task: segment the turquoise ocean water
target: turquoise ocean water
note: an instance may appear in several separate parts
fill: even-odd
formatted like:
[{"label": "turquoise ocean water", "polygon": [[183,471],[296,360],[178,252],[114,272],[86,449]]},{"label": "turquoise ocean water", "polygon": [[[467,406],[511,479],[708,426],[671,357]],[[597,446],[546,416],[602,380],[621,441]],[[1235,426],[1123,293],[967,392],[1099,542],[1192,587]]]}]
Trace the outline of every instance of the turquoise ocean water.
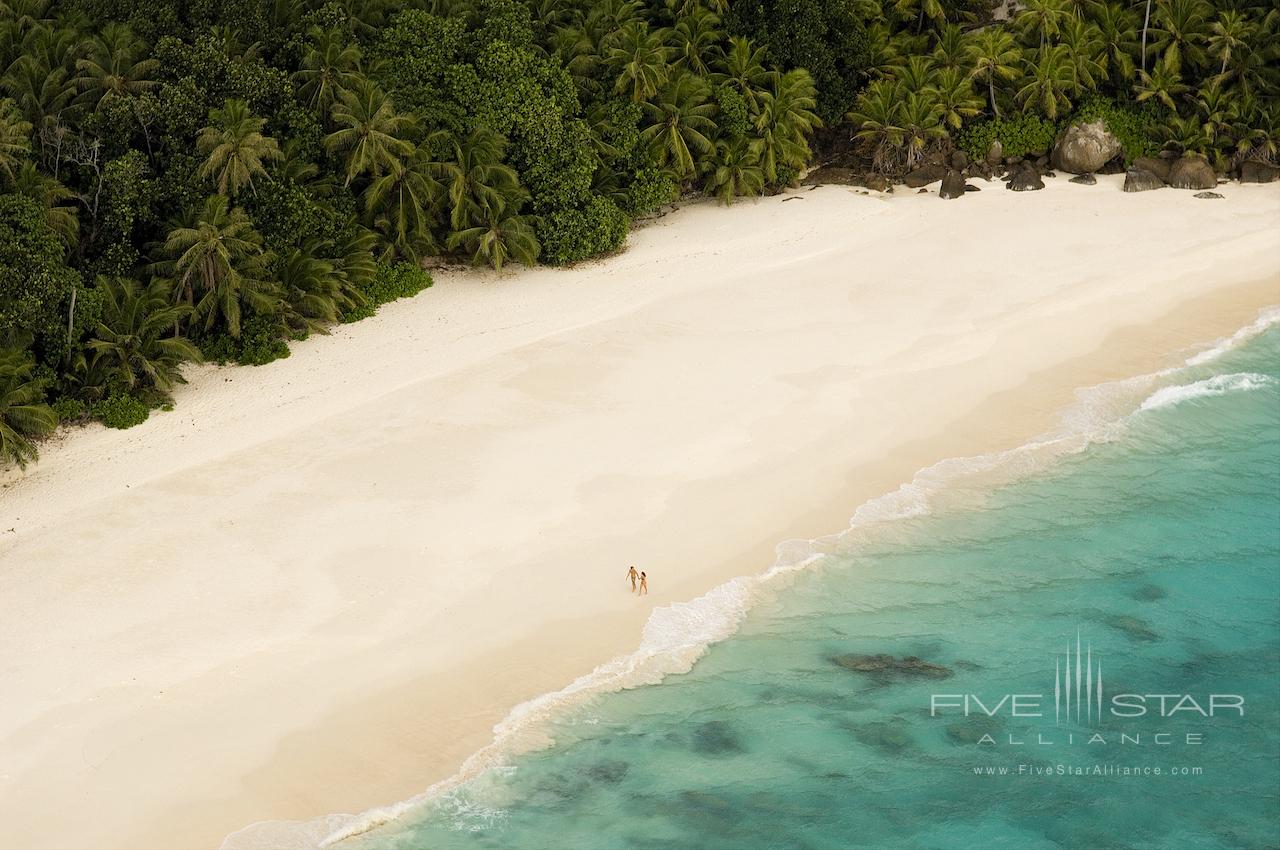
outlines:
[{"label": "turquoise ocean water", "polygon": [[[710,646],[692,668],[653,684],[576,700],[546,726],[555,744],[526,752],[335,846],[364,850],[570,850],[818,848],[1015,848],[1162,848],[1280,848],[1280,326],[1167,372],[1084,392],[1057,439],[994,458],[942,466],[877,506],[889,517],[812,546],[824,557],[757,587],[733,634]],[[952,707],[966,693],[995,706],[1004,694],[1039,695],[1040,717]],[[1210,694],[1243,699],[1245,713],[1221,707],[1209,718],[1181,698],[1185,693],[1206,711]],[[1143,696],[1144,716],[1120,718],[1110,711],[1114,695]],[[1077,699],[1078,668],[1089,685]]]}]

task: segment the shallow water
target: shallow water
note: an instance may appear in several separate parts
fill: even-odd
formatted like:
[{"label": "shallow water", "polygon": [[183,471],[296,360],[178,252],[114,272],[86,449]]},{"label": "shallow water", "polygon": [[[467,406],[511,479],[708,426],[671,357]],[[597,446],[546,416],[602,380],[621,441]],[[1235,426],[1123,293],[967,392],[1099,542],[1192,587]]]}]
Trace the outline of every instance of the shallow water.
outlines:
[{"label": "shallow water", "polygon": [[[710,648],[692,670],[655,685],[598,696],[565,712],[549,729],[556,745],[517,758],[417,808],[410,815],[340,844],[358,850],[716,848],[1263,848],[1280,847],[1280,329],[1272,329],[1244,345],[1144,383],[1108,438],[996,489],[955,483],[947,508],[844,535],[817,564],[788,577],[757,600],[735,634]],[[1243,698],[1244,714],[1227,706],[1206,717],[1189,704],[1163,718],[1153,697],[1141,717],[1117,717],[1113,696],[1190,694],[1206,710],[1210,693]],[[954,704],[975,694],[989,710],[1006,694],[1039,695],[1039,717],[1010,716],[1008,699],[990,716],[972,703],[969,717]],[[1075,699],[1078,669],[1086,671],[1087,689]]]}]

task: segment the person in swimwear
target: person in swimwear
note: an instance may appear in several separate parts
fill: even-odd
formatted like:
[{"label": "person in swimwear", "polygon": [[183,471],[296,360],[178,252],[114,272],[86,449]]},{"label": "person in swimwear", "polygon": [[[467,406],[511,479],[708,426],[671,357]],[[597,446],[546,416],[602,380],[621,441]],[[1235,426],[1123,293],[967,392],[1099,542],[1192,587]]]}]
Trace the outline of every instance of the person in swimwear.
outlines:
[{"label": "person in swimwear", "polygon": [[627,577],[630,581],[631,587],[631,592],[635,593],[637,590],[637,580],[639,575],[634,565],[628,569]]},{"label": "person in swimwear", "polygon": [[646,573],[642,571],[639,578],[639,595],[647,595],[648,591]]}]

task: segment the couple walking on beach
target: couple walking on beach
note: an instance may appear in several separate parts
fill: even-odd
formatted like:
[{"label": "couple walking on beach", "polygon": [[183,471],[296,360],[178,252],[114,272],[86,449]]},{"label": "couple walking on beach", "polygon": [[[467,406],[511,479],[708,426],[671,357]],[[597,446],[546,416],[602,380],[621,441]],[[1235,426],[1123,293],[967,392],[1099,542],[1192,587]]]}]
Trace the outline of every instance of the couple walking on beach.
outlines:
[{"label": "couple walking on beach", "polygon": [[646,573],[642,571],[638,572],[633,564],[628,571],[627,576],[631,584],[631,591],[640,595],[647,595],[648,590]]}]

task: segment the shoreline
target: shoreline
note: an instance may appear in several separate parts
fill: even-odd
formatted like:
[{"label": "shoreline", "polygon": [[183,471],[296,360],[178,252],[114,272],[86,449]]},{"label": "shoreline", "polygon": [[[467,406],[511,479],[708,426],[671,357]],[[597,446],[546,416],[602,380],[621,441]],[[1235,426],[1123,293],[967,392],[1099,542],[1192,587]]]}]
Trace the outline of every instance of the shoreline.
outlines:
[{"label": "shoreline", "polygon": [[[27,495],[19,544],[27,555],[65,551],[85,564],[87,552],[65,540],[42,538],[41,530],[70,519],[109,528],[108,518],[135,528],[148,505],[135,503],[109,508],[125,488],[175,496],[203,509],[208,492],[219,494],[205,520],[249,527],[249,539],[262,545],[283,530],[254,524],[253,511],[283,503],[308,512],[306,528],[318,538],[289,540],[315,554],[338,539],[320,531],[346,518],[311,509],[308,498],[351,498],[369,468],[376,467],[382,479],[399,482],[396,497],[378,506],[389,511],[416,505],[409,478],[398,469],[419,445],[438,446],[431,438],[449,436],[459,453],[429,467],[451,481],[503,479],[514,457],[527,457],[526,480],[539,483],[522,502],[501,501],[508,494],[497,492],[499,504],[525,504],[533,515],[529,528],[502,529],[506,542],[487,554],[487,581],[475,581],[471,570],[447,569],[449,585],[413,584],[422,578],[377,566],[384,585],[394,578],[424,600],[447,596],[426,628],[413,620],[423,612],[404,604],[378,620],[379,630],[364,627],[376,607],[387,605],[386,595],[359,599],[369,577],[343,573],[343,566],[362,557],[349,551],[345,562],[329,561],[327,593],[296,600],[319,617],[220,648],[211,638],[260,625],[274,610],[265,604],[227,619],[220,630],[168,631],[157,646],[155,631],[137,628],[145,623],[98,621],[98,632],[147,655],[177,646],[209,654],[198,663],[145,670],[147,684],[112,694],[100,683],[84,697],[116,697],[106,725],[95,711],[51,700],[43,706],[28,705],[29,718],[1,715],[0,736],[5,746],[52,730],[48,723],[70,717],[72,734],[125,747],[133,734],[148,739],[114,767],[115,775],[145,775],[158,787],[180,775],[165,760],[166,746],[187,739],[194,728],[213,735],[189,756],[199,761],[202,789],[183,788],[184,801],[175,801],[156,787],[146,806],[138,807],[135,796],[100,804],[113,809],[86,816],[85,836],[98,832],[94,846],[204,846],[253,821],[313,816],[340,810],[359,810],[417,794],[486,743],[492,727],[514,704],[554,689],[609,658],[634,647],[639,628],[654,605],[691,598],[731,577],[757,572],[770,561],[773,547],[788,537],[818,537],[840,527],[856,504],[893,487],[933,461],[1000,447],[1001,441],[1018,443],[1044,429],[1035,426],[1052,418],[1075,388],[1141,373],[1148,357],[1152,366],[1164,365],[1183,348],[1220,337],[1249,322],[1261,307],[1280,302],[1280,249],[1264,230],[1275,221],[1280,195],[1265,186],[1241,192],[1253,200],[1249,212],[1262,218],[1255,230],[1240,236],[1232,201],[1205,212],[1210,238],[1228,237],[1226,246],[1185,246],[1191,230],[1170,233],[1155,248],[1185,252],[1177,257],[1197,267],[1179,273],[1170,268],[1148,269],[1157,251],[1142,245],[1125,270],[1151,277],[1108,287],[1099,269],[1048,284],[1028,282],[1025,291],[1007,270],[985,270],[1002,281],[984,281],[980,265],[963,283],[991,287],[985,306],[963,287],[906,293],[899,300],[860,280],[843,281],[839,271],[858,251],[822,243],[839,232],[827,218],[856,210],[856,224],[874,231],[855,248],[874,248],[878,237],[894,248],[928,226],[1035,228],[1034,218],[1057,215],[1044,201],[1062,200],[1082,229],[1098,228],[1086,218],[1112,202],[1099,192],[1092,200],[1085,194],[1116,182],[1100,180],[1099,187],[1069,188],[1055,180],[1040,199],[978,195],[958,207],[936,204],[936,195],[881,200],[833,187],[799,195],[807,200],[777,213],[787,195],[758,202],[742,212],[691,208],[632,234],[638,245],[624,255],[591,268],[561,273],[561,280],[621,276],[611,293],[626,292],[602,306],[581,305],[588,300],[571,291],[560,305],[571,312],[486,331],[484,305],[472,306],[475,336],[460,336],[464,350],[444,367],[369,379],[374,358],[333,386],[300,391],[292,383],[301,367],[283,370],[291,383],[279,387],[266,368],[251,381],[281,390],[274,398],[287,415],[256,421],[243,412],[227,445],[210,446],[169,427],[168,465],[151,476],[118,477],[120,471],[165,453],[144,434],[131,441],[111,434],[96,437],[96,448],[59,447],[48,459],[86,456],[111,442],[120,459],[86,482],[54,488],[53,475],[38,471],[0,499],[42,490],[55,502],[61,496],[66,513]],[[631,468],[616,470],[602,482],[598,474],[571,480],[568,489],[545,501],[541,486],[562,470],[538,457],[536,449],[586,454],[581,468],[608,468],[608,458],[627,442],[600,447],[595,458],[582,445],[583,433],[559,433],[553,441],[520,440],[484,469],[465,467],[461,460],[494,452],[489,441],[509,408],[547,418],[504,420],[515,428],[551,428],[570,412],[589,413],[624,428],[631,419],[608,418],[620,409],[639,423],[627,439],[657,439],[656,453]],[[632,397],[609,393],[621,381],[647,402],[706,404],[673,391],[669,383],[682,364],[699,363],[705,370],[727,351],[732,362],[721,367],[730,402],[752,417],[746,428],[729,416],[708,430],[700,420],[669,423]],[[202,584],[199,571],[185,570],[186,583],[156,589],[169,578],[158,561],[147,575],[134,575],[115,601],[132,604],[173,602],[194,586],[215,602],[245,601],[254,591],[249,570],[237,570],[230,578],[249,583],[248,592],[228,593],[213,584]],[[874,321],[893,322],[896,308],[919,306],[911,298],[927,294],[936,314],[919,318],[916,334],[902,350],[890,350],[907,325],[885,327],[883,339],[848,341],[853,353],[843,354],[844,326],[831,327],[831,318],[860,298],[856,315],[875,338]],[[688,570],[671,577],[667,567],[654,571],[653,602],[640,607],[602,595],[622,583],[623,562],[613,582],[610,553],[627,552],[638,563],[679,563]],[[40,830],[40,801],[52,808],[54,791],[42,796],[23,783],[21,793],[1,795],[15,801],[11,823],[26,815],[27,836],[18,824],[7,840],[60,840]],[[817,262],[822,274],[807,294],[817,303],[795,304],[781,297],[794,280],[758,280],[769,266],[813,271]],[[288,591],[313,576],[312,565],[267,548],[290,580],[266,587],[275,605],[291,598]],[[408,522],[386,522],[383,514],[356,517],[372,529],[400,532],[396,557],[422,556]],[[261,484],[236,469],[211,469],[217,459],[248,450],[271,457],[258,471]],[[427,312],[436,288],[356,327],[379,324],[403,331],[400,314]],[[155,684],[168,684],[187,709],[167,718],[144,705]],[[379,447],[398,463],[378,466],[369,452],[349,449],[373,420],[383,436]],[[320,433],[330,449],[346,453],[342,463],[323,461],[282,438],[305,439],[302,433]],[[945,256],[916,258],[924,269],[908,282],[924,288],[942,286],[929,272],[946,275]],[[753,235],[716,251],[716,233],[748,217]],[[192,422],[206,414],[216,419],[219,404],[236,396],[226,387],[192,411]],[[1201,279],[1205,270],[1229,262],[1227,247],[1246,255],[1211,283]],[[44,767],[28,752],[27,775],[52,781],[59,768]],[[505,565],[529,562],[542,582],[510,577]],[[575,512],[590,514],[590,544],[574,533]],[[860,421],[857,402],[872,399],[882,422]],[[785,403],[771,414],[744,406],[757,396]],[[241,531],[205,537],[203,543],[234,548]],[[46,662],[63,662],[75,672],[74,658],[43,648]],[[184,420],[184,397],[175,412],[156,419],[171,426]],[[247,682],[225,668],[256,662]],[[875,268],[887,282],[900,263],[879,261]],[[742,276],[707,284],[720,265]],[[789,422],[785,401],[809,416],[802,423]],[[461,562],[463,547],[439,554],[440,563]],[[558,273],[522,272],[523,283],[553,278]],[[671,459],[690,465],[709,456],[717,462],[691,472]],[[60,563],[54,581],[65,583],[77,574]],[[1145,199],[1129,205],[1147,214],[1160,205]],[[815,353],[792,350],[811,341],[810,332],[821,344]],[[181,395],[192,395],[212,383],[203,376]],[[151,542],[178,551],[181,542],[168,536]],[[442,646],[449,636],[465,635],[469,646]],[[361,554],[372,562],[390,553],[371,547]],[[520,548],[541,540],[545,529],[553,539],[541,549]],[[364,408],[389,399],[397,402],[390,411]],[[72,776],[88,788],[97,770]],[[768,373],[771,386],[759,387],[750,376]],[[824,208],[815,216],[799,214],[806,203]],[[1072,257],[1071,245],[1040,246]],[[136,812],[120,815],[118,807],[132,799]],[[974,333],[961,333],[965,318],[977,322]],[[434,410],[443,400],[461,398],[444,412]],[[325,393],[352,390],[340,403]],[[431,506],[444,514],[453,509],[446,500]],[[299,705],[298,690],[319,699]],[[967,259],[977,264],[985,253],[973,249]],[[776,259],[760,249],[760,241],[777,250]],[[701,406],[699,415],[715,417],[715,407]],[[300,351],[283,365],[303,360],[310,352]],[[1049,338],[1058,346],[1051,351],[1038,350]],[[204,483],[206,492],[194,492],[193,477]],[[449,304],[455,307],[466,301],[455,292]],[[305,407],[306,421],[297,422],[297,406]],[[416,420],[438,417],[433,429]],[[353,335],[370,340],[376,333],[362,330]],[[244,489],[252,497],[247,505],[238,504]],[[358,600],[356,610],[347,612],[347,598]],[[299,647],[302,635],[319,647]],[[610,374],[607,382],[597,374],[602,364]],[[650,277],[654,268],[666,275],[656,282]],[[768,348],[769,358],[753,350],[760,344]],[[0,565],[9,566],[6,551],[0,549]],[[703,272],[680,266],[702,262]],[[107,765],[116,751],[104,745]],[[904,391],[895,381],[917,382]],[[262,729],[263,718],[273,718],[273,727]],[[316,480],[329,483],[314,494]],[[598,562],[609,574],[596,576]],[[433,393],[415,392],[430,383]],[[937,417],[926,426],[921,414]],[[83,501],[86,489],[97,499]],[[503,285],[503,297],[516,290]],[[1096,315],[1104,303],[1111,311]],[[1169,212],[1183,205],[1172,200]],[[483,614],[482,629],[473,618]]]},{"label": "shoreline", "polygon": [[[1015,450],[1048,433],[1078,398],[1077,391],[1188,365],[1182,355],[1199,351],[1249,326],[1248,313],[1261,291],[1263,298],[1280,295],[1274,282],[1264,281],[1243,284],[1227,292],[1188,302],[1154,322],[1161,336],[1170,331],[1186,340],[1186,347],[1176,349],[1173,355],[1138,357],[1139,369],[1118,377],[1100,363],[1126,362],[1142,344],[1141,332],[1151,326],[1136,326],[1111,334],[1096,351],[1027,379],[1023,385],[980,402],[971,413],[954,424],[974,448],[959,455],[935,458],[934,464]],[[244,850],[270,847],[274,850],[296,850],[295,845],[280,841],[284,834],[296,837],[322,820],[330,821],[313,833],[329,839],[322,846],[343,846],[341,842],[408,814],[428,800],[485,770],[483,765],[464,775],[471,758],[485,754],[490,747],[499,747],[493,756],[505,756],[494,733],[514,719],[509,713],[498,720],[492,730],[467,735],[470,749],[457,769],[426,773],[427,787],[352,814],[334,813],[303,821],[264,821],[250,824],[228,835],[220,846],[224,850]],[[796,519],[796,529],[837,528],[836,514],[849,518],[853,512],[894,493],[898,486],[914,481],[912,473],[896,480],[894,470],[908,468],[915,458],[934,457],[939,445],[951,445],[944,436],[904,447],[878,465],[870,481],[886,483],[850,485],[845,489],[851,499],[863,499],[844,511],[819,509]],[[430,704],[429,683],[412,683],[344,706],[322,725],[298,733],[291,745],[301,753],[321,748],[333,728],[372,722],[397,725],[394,706]],[[793,534],[776,542],[772,561],[764,557],[765,542],[724,563],[721,582],[706,589],[708,595],[739,579],[758,580],[780,565],[803,571],[809,560],[783,565],[780,552],[786,544],[804,541],[811,544],[852,530],[851,520],[843,529],[812,535]],[[1011,443],[990,443],[981,435],[991,425],[987,408],[1004,403],[1017,407],[1035,406],[1044,427]],[[576,699],[551,707],[550,713],[538,712],[527,730],[537,742],[524,744],[520,752],[539,748],[544,738],[536,729],[546,720],[578,703]],[[629,688],[660,684],[668,675],[678,675],[683,669],[659,674],[659,680],[592,688],[590,697]],[[519,708],[562,693],[563,689],[534,695],[514,703]],[[472,657],[463,668],[493,667],[495,658]],[[594,666],[592,673],[631,656],[622,655]],[[565,674],[570,689],[588,675]],[[1206,339],[1196,336],[1208,328],[1222,328],[1219,334]],[[282,832],[254,835],[255,827],[280,828]],[[1086,375],[1105,376],[1089,383],[1075,384]],[[555,643],[553,626],[548,626],[547,644]],[[754,572],[736,572],[751,563],[756,565]],[[566,670],[585,670],[581,665],[563,664]],[[374,822],[360,826],[352,826],[368,816]],[[710,643],[730,637],[737,626]],[[1051,465],[1027,474],[1043,474]],[[929,469],[923,465],[914,470],[916,475]],[[269,834],[272,843],[260,843]],[[1280,308],[1280,300],[1268,306]]]}]

